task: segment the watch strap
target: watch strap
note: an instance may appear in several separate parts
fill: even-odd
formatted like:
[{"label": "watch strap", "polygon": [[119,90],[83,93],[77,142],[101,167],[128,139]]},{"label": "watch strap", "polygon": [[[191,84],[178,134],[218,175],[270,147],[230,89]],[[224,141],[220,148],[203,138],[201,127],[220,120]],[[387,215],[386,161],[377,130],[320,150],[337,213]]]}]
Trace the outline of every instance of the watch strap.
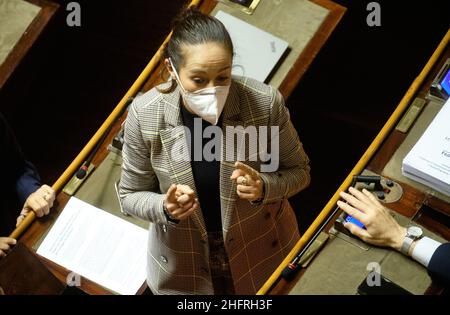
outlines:
[{"label": "watch strap", "polygon": [[406,235],[403,242],[401,249],[401,251],[403,254],[408,256],[409,255],[409,251],[412,244],[414,240],[413,238],[408,235]]},{"label": "watch strap", "polygon": [[163,204],[163,211],[165,216],[168,221],[174,223],[178,224],[180,221],[180,220],[173,218],[168,211],[164,203]]}]

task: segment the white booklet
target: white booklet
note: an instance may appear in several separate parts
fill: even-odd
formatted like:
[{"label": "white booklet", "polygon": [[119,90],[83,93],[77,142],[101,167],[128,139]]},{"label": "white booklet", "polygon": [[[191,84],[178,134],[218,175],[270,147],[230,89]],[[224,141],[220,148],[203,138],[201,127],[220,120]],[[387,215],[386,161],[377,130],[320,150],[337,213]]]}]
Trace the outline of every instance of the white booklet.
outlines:
[{"label": "white booklet", "polygon": [[236,75],[244,76],[253,78],[261,82],[265,81],[288,47],[287,42],[271,34],[222,11],[218,11],[215,16],[218,19],[223,23],[229,33],[233,43],[235,54],[233,61],[233,66],[232,73]]},{"label": "white booklet", "polygon": [[106,212],[76,198],[72,197],[67,204],[37,251],[38,254],[64,267],[69,270],[90,280],[116,293],[127,295],[135,294],[144,283],[146,278],[146,260],[147,238],[148,232],[144,229]]},{"label": "white booklet", "polygon": [[402,170],[405,176],[429,186],[442,193],[450,196],[450,98],[444,105],[413,148],[407,155],[403,161]]}]

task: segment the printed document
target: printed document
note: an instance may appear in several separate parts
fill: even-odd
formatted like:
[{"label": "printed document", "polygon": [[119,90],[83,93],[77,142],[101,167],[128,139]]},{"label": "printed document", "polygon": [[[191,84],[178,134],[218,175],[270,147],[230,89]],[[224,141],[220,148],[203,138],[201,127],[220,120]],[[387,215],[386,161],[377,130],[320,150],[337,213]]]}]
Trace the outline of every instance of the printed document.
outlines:
[{"label": "printed document", "polygon": [[147,238],[148,232],[144,229],[117,217],[76,198],[72,197],[62,212],[38,249],[38,254],[116,293],[127,295],[136,294],[146,279],[146,260]]}]

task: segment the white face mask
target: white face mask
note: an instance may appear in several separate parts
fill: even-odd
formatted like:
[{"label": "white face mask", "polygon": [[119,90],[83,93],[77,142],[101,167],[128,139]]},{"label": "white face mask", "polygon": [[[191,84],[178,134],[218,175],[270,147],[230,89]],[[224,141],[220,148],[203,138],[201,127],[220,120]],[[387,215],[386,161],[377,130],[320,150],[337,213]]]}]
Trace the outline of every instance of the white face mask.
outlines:
[{"label": "white face mask", "polygon": [[186,91],[182,85],[178,74],[170,58],[168,58],[182,92],[183,99],[190,109],[196,114],[213,125],[216,125],[224,107],[229,91],[230,85],[224,86],[217,86],[209,88],[206,88],[193,92]]}]

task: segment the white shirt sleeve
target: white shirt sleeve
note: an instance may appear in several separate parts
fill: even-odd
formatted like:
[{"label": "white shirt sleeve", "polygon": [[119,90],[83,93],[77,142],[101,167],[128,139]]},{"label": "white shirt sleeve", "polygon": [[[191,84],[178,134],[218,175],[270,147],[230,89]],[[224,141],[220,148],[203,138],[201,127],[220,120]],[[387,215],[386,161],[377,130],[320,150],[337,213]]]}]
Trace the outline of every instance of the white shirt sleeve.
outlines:
[{"label": "white shirt sleeve", "polygon": [[436,250],[441,244],[441,243],[427,237],[424,237],[418,241],[417,242],[415,247],[412,253],[412,258],[424,266],[427,267],[431,258]]}]

